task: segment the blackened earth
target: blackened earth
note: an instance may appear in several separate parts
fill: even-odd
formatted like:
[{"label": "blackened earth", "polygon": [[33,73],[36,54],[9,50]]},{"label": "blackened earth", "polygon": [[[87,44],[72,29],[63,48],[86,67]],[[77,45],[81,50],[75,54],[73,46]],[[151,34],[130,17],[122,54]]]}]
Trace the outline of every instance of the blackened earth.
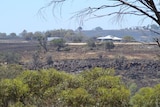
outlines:
[{"label": "blackened earth", "polygon": [[44,64],[40,67],[43,68],[54,68],[60,71],[65,71],[70,73],[74,73],[85,72],[85,70],[91,69],[96,67],[107,68],[111,68],[115,69],[115,75],[117,75],[121,76],[123,81],[129,85],[129,83],[136,83],[138,87],[153,86],[156,84],[160,83],[160,61],[158,60],[141,60],[143,59],[128,60],[124,58],[110,59],[100,59],[96,58],[98,59],[82,59],[66,60],[54,61],[54,63],[49,65],[48,64]]}]

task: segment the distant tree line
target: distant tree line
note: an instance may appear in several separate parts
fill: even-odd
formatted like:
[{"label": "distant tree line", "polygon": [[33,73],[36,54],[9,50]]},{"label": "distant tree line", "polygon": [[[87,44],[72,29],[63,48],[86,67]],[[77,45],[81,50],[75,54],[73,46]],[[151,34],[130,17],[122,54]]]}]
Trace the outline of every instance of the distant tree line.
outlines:
[{"label": "distant tree line", "polygon": [[80,42],[85,41],[85,35],[83,34],[79,31],[67,30],[63,29],[59,29],[57,30],[51,30],[44,32],[42,32],[38,31],[34,33],[30,32],[27,32],[25,29],[20,35],[20,37],[24,38],[24,39],[29,41],[32,40],[38,40],[39,37],[47,37],[45,38],[50,37],[58,37],[62,38],[66,41],[71,42]]}]

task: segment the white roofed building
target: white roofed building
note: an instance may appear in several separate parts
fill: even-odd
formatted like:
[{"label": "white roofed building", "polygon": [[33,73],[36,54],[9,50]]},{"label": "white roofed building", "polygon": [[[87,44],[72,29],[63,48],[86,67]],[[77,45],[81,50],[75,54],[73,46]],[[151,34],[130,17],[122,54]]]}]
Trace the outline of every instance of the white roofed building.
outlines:
[{"label": "white roofed building", "polygon": [[49,42],[56,39],[62,39],[59,37],[47,37],[47,41]]},{"label": "white roofed building", "polygon": [[117,37],[110,35],[108,35],[103,37],[99,37],[96,39],[102,42],[105,41],[120,41],[118,42],[122,41],[122,38]]}]

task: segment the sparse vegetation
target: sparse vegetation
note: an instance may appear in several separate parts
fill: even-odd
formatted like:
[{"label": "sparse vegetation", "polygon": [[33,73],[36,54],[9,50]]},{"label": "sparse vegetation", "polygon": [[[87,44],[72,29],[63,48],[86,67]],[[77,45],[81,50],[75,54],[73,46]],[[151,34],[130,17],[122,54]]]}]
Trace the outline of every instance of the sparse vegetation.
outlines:
[{"label": "sparse vegetation", "polygon": [[21,58],[20,54],[19,54],[15,52],[11,52],[7,51],[9,52],[4,52],[0,53],[1,57],[0,55],[0,62],[5,63],[11,64],[15,64],[19,63]]}]

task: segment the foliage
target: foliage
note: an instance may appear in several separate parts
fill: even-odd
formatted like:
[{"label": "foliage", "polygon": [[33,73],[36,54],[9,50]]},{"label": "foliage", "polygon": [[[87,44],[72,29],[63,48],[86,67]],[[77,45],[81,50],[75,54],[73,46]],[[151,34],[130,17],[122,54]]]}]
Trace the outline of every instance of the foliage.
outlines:
[{"label": "foliage", "polygon": [[96,47],[95,41],[91,39],[90,38],[87,42],[88,47],[92,48]]},{"label": "foliage", "polygon": [[126,106],[127,107],[129,104],[129,100],[130,92],[124,85],[121,81],[119,77],[115,76],[114,75],[114,69],[109,69],[96,68],[83,72],[79,74],[70,74],[60,71],[58,71],[54,69],[43,70],[37,71],[26,71],[24,72],[20,75],[13,79],[2,79],[0,82],[0,89],[2,90],[0,93],[0,106],[2,106],[6,107],[9,105],[12,107],[17,106],[24,107],[31,106],[29,107],[36,106],[43,107],[56,106],[75,107],[79,106],[84,107],[90,107],[94,106],[99,107],[105,106],[112,107],[117,106],[122,107]]},{"label": "foliage", "polygon": [[86,106],[91,106],[92,100],[92,99],[91,95],[87,92],[88,91],[83,88],[78,88],[76,89],[72,89],[64,90],[60,93],[60,97],[62,101],[62,106],[64,106],[71,107],[69,106],[76,107],[80,106],[82,107],[86,107],[84,106],[88,107]]},{"label": "foliage", "polygon": [[137,84],[135,83],[130,83],[129,88],[130,92],[131,90],[131,95],[134,95],[137,90]]},{"label": "foliage", "polygon": [[98,26],[99,27],[96,27],[92,30],[98,31],[102,31],[104,29],[102,28]]},{"label": "foliage", "polygon": [[50,42],[52,46],[53,45],[55,48],[56,46],[56,50],[59,51],[60,51],[61,48],[65,47],[65,41],[62,39],[55,39]]},{"label": "foliage", "polygon": [[16,101],[16,103],[20,101],[23,103],[25,103],[21,100],[23,100],[24,96],[26,96],[28,91],[29,91],[28,85],[23,83],[21,80],[15,79],[12,80],[6,79],[2,80],[0,82],[0,90],[1,88],[0,95],[0,105],[3,107],[8,107],[10,103],[11,105],[13,102],[13,105]]},{"label": "foliage", "polygon": [[124,36],[123,39],[123,41],[128,42],[132,42],[136,40],[131,36]]},{"label": "foliage", "polygon": [[49,65],[53,64],[53,61],[52,56],[47,56],[46,59],[47,64]]},{"label": "foliage", "polygon": [[45,51],[46,53],[48,51],[47,44],[47,38],[42,35],[38,34],[40,35],[37,34],[38,38],[37,40],[38,40],[40,47],[42,47]]},{"label": "foliage", "polygon": [[135,106],[133,107],[159,107],[160,105],[160,84],[156,85],[156,86],[152,88],[150,87],[146,87],[142,88],[133,96],[131,100],[131,104]]},{"label": "foliage", "polygon": [[0,54],[1,55],[0,58],[1,62],[4,62],[5,64],[5,62],[9,64],[15,64],[19,62],[21,58],[21,57],[18,53],[12,52],[5,52]]},{"label": "foliage", "polygon": [[[94,107],[92,106],[99,107],[160,107],[160,84],[153,87],[147,87],[141,88],[138,92],[130,94],[130,90],[126,88],[126,87],[121,80],[120,76],[115,76],[115,72],[114,69],[93,68],[89,70],[82,72],[78,74],[70,74],[62,71],[58,71],[54,69],[50,69],[46,70],[45,69],[37,71],[25,71],[23,72],[15,78],[7,79],[4,78],[0,80],[0,106],[5,107],[43,107],[51,107],[49,106],[62,107]],[[135,87],[135,84],[131,84],[130,87],[131,91],[134,91]]]},{"label": "foliage", "polygon": [[22,73],[24,69],[23,70],[22,66],[14,64],[8,64],[6,65],[0,65],[0,79],[9,79],[14,78],[21,74]]},{"label": "foliage", "polygon": [[32,69],[36,70],[40,68],[41,64],[40,58],[40,54],[37,50],[32,56],[32,60],[33,60],[31,65],[31,69]]},{"label": "foliage", "polygon": [[111,50],[112,49],[116,46],[112,43],[114,42],[107,41],[103,43],[104,47],[104,49],[108,49],[110,52]]}]

